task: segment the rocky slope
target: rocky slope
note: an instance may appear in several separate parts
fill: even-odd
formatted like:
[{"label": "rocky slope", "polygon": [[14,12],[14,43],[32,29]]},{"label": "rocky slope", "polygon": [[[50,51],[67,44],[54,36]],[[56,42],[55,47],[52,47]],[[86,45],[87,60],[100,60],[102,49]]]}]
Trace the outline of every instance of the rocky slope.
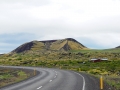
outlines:
[{"label": "rocky slope", "polygon": [[67,38],[65,39],[57,40],[53,40],[39,41],[32,41],[19,46],[19,47],[12,51],[11,53],[21,53],[27,51],[65,51],[74,50],[78,50],[87,49],[87,47],[86,47],[74,39],[72,38]]}]

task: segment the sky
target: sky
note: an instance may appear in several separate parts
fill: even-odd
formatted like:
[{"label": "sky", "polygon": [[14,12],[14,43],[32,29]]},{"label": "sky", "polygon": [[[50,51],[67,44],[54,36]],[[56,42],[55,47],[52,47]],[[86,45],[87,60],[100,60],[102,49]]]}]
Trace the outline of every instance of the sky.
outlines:
[{"label": "sky", "polygon": [[0,0],[0,53],[8,53],[22,44],[28,42],[35,40],[41,41],[45,40],[60,39],[69,38],[73,38],[84,45],[85,46],[92,49],[105,49],[112,48],[116,47],[120,45],[120,0]]}]

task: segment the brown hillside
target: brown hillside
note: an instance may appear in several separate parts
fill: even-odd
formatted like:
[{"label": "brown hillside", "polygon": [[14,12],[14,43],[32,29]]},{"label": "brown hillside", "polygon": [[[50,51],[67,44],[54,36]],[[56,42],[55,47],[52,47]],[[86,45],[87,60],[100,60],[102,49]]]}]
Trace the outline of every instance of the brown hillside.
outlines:
[{"label": "brown hillside", "polygon": [[60,50],[64,51],[75,50],[88,49],[86,47],[74,39],[70,38],[66,38],[68,39],[54,40],[40,41],[32,41],[24,44],[20,46],[11,52],[14,53],[19,53],[27,51],[62,51]]}]

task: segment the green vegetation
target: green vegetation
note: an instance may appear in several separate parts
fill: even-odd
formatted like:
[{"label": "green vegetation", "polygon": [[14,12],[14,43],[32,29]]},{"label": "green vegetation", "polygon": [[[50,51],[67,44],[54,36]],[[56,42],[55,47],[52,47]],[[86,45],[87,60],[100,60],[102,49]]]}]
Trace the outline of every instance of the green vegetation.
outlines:
[{"label": "green vegetation", "polygon": [[120,76],[112,75],[110,76],[104,76],[104,80],[110,85],[116,89],[114,90],[120,90]]},{"label": "green vegetation", "polygon": [[30,73],[26,73],[24,70],[16,69],[10,69],[4,68],[0,68],[0,87],[4,87],[3,86],[11,84],[17,82],[21,81],[29,77],[30,75]]},{"label": "green vegetation", "polygon": [[[66,52],[64,51],[47,51],[43,52],[39,51],[36,49],[32,49],[32,50],[17,54],[7,54],[0,56],[0,65],[7,65],[30,66],[38,66],[42,67],[57,68],[73,70],[78,71],[83,71],[90,74],[94,75],[98,77],[103,76],[105,81],[110,85],[115,88],[117,88],[114,90],[119,90],[120,88],[120,77],[119,79],[120,73],[120,49],[115,49],[97,50],[74,50]],[[92,58],[108,58],[108,61],[106,61],[95,63],[88,61]],[[26,75],[22,72],[17,73],[20,75]],[[4,76],[6,77],[10,76],[8,75],[9,76]],[[1,76],[0,78],[2,78]]]}]

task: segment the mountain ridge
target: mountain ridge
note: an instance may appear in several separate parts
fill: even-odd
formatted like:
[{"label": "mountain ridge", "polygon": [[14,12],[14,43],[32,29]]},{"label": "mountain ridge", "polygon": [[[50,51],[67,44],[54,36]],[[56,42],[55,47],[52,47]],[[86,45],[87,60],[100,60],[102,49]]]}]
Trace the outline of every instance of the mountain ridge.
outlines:
[{"label": "mountain ridge", "polygon": [[84,45],[80,43],[76,40],[72,38],[67,38],[65,39],[53,40],[49,40],[39,41],[35,40],[30,42],[25,43],[21,45],[12,51],[10,52],[13,53],[21,53],[27,51],[32,51],[30,50],[35,51],[62,51],[77,50],[88,49],[88,48],[84,46]]}]

